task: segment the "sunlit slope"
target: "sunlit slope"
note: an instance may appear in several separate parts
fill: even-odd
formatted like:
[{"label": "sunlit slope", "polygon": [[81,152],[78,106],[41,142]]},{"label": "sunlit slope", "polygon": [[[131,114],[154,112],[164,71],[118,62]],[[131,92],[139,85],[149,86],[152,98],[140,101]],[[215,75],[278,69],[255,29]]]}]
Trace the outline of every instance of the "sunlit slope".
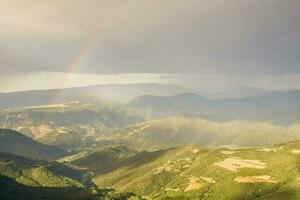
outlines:
[{"label": "sunlit slope", "polygon": [[300,137],[300,125],[283,126],[275,125],[271,123],[257,123],[238,120],[222,123],[205,120],[199,118],[179,116],[175,116],[146,122],[99,137],[98,140],[109,141],[116,141],[133,147],[139,150],[154,150],[163,149],[186,144],[196,144],[202,146],[219,146],[230,145],[242,147],[267,146],[284,142]]},{"label": "sunlit slope", "polygon": [[[133,157],[141,157],[138,159],[132,159],[131,164],[125,165],[111,172],[101,175],[93,180],[99,185],[104,186],[113,187],[122,191],[132,191],[154,199],[222,199],[226,200],[239,199],[298,199],[300,198],[300,173],[299,168],[300,156],[300,142],[294,142],[284,145],[280,145],[269,148],[229,149],[205,149],[192,146],[177,147],[172,149],[145,154],[146,153],[139,154]],[[153,158],[147,160],[147,157]]]},{"label": "sunlit slope", "polygon": [[68,154],[69,153],[57,147],[45,145],[37,142],[30,138],[18,132],[6,129],[0,129],[0,152],[5,152],[14,154],[35,159],[42,159],[51,160],[59,158]]},{"label": "sunlit slope", "polygon": [[104,132],[108,132],[112,130],[122,128],[135,123],[142,121],[141,117],[127,109],[115,106],[97,106],[89,104],[81,104],[77,102],[69,102],[60,104],[22,108],[6,110],[0,112],[0,127],[19,131],[32,138],[40,142],[47,144],[63,146],[67,148],[75,148],[83,146],[91,147],[93,145],[94,137]]}]

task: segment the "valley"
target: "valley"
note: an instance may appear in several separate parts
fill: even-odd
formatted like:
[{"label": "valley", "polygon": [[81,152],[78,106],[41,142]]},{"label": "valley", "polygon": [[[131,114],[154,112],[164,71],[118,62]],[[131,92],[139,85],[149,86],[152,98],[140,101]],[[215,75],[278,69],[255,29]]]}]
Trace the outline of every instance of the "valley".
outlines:
[{"label": "valley", "polygon": [[[160,100],[156,103],[143,100],[146,104],[142,106],[135,99],[124,104],[88,103],[77,101],[4,109],[0,111],[0,183],[8,186],[0,192],[0,199],[22,198],[30,200],[30,193],[34,191],[36,199],[132,199],[159,199],[163,200],[172,199],[220,199],[229,200],[244,199],[248,200],[257,199],[300,199],[300,173],[298,165],[300,161],[300,127],[296,120],[289,122],[285,120],[278,122],[278,118],[260,119],[254,120],[247,117],[232,118],[235,108],[226,111],[227,115],[222,119],[217,119],[208,115],[203,115],[204,110],[207,114],[214,104],[224,100],[209,100],[192,95],[183,94],[178,96],[159,97],[169,99],[166,103]],[[249,110],[249,98],[241,99],[238,109]],[[259,111],[269,115],[270,110],[266,109]],[[291,102],[289,109],[298,109]],[[251,101],[250,107],[257,104]],[[202,101],[210,101],[205,105]],[[229,102],[238,100],[225,100]],[[162,115],[154,113],[166,113]]]},{"label": "valley", "polygon": [[[129,195],[131,199],[259,199],[282,199],[283,195],[287,199],[298,199],[300,195],[299,191],[300,183],[299,159],[300,141],[295,141],[267,147],[245,148],[230,147],[206,148],[195,145],[186,145],[155,151],[139,151],[123,146],[108,147],[71,154],[58,160],[47,161],[18,156],[8,153],[0,153],[0,162],[1,180],[7,183],[8,179],[14,180],[18,186],[11,186],[10,192],[20,187],[32,187],[31,191],[40,186],[44,192],[47,188],[65,188],[70,198],[79,199],[83,198],[100,199],[105,196],[113,198]],[[8,192],[4,194],[0,193],[5,198],[7,194],[14,195]],[[63,195],[58,192],[52,195]]]}]

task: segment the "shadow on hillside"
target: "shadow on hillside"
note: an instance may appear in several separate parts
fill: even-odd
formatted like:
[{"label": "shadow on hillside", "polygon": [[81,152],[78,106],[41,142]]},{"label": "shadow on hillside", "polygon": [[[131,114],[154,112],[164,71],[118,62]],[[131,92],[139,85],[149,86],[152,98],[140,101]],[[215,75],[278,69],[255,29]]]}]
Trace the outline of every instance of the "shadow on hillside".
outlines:
[{"label": "shadow on hillside", "polygon": [[68,187],[32,187],[20,184],[13,179],[4,175],[0,174],[0,199],[3,200],[63,200],[98,200],[104,198],[104,199],[119,200],[126,200],[136,196],[135,194],[130,192],[124,193],[117,193],[114,189],[108,188],[103,188],[99,189],[99,188],[90,189],[86,188]]},{"label": "shadow on hillside", "polygon": [[0,175],[0,199],[4,200],[15,199],[29,200],[40,199],[75,199],[91,199],[89,192],[82,188],[57,188],[35,187],[31,187],[23,185],[17,182],[13,179],[2,175]]},{"label": "shadow on hillside", "polygon": [[48,200],[64,200],[62,199],[69,200],[82,200],[80,199],[88,200],[99,199],[100,197],[104,197],[110,192],[114,192],[114,189],[105,189],[101,190],[97,189],[98,194],[92,194],[90,190],[86,188],[66,187],[62,187],[58,188],[54,187],[32,187],[20,184],[11,178],[6,176],[0,175],[0,199],[3,200],[33,200],[39,199]]}]

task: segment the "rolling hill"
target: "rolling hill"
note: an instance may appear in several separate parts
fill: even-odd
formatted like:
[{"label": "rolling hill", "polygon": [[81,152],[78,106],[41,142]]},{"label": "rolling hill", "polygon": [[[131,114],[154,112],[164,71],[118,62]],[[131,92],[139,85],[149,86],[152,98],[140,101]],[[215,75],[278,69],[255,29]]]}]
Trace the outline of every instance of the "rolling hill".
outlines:
[{"label": "rolling hill", "polygon": [[69,153],[60,148],[52,146],[45,145],[37,142],[26,136],[18,132],[6,129],[0,129],[0,152],[5,152],[30,158],[35,159],[42,159],[51,160],[59,158],[68,154]]},{"label": "rolling hill", "polygon": [[121,166],[117,169],[94,178],[94,182],[102,187],[113,187],[121,191],[131,191],[150,199],[221,199],[268,200],[273,200],[290,199],[295,200],[300,198],[300,176],[299,165],[300,141],[295,141],[283,145],[279,145],[268,148],[257,148],[229,149],[225,148],[211,149],[200,148],[196,146],[188,146],[178,147],[162,151],[138,154],[128,159],[130,164]]},{"label": "rolling hill", "polygon": [[257,123],[248,121],[236,120],[222,123],[206,120],[195,117],[179,116],[181,115],[148,121],[100,136],[96,141],[110,143],[117,143],[133,147],[138,151],[146,150],[150,151],[164,149],[183,145],[192,144],[209,147],[214,147],[230,145],[232,146],[245,147],[270,146],[276,144],[300,138],[300,126],[297,124],[286,126],[276,125],[272,123],[264,122]]}]

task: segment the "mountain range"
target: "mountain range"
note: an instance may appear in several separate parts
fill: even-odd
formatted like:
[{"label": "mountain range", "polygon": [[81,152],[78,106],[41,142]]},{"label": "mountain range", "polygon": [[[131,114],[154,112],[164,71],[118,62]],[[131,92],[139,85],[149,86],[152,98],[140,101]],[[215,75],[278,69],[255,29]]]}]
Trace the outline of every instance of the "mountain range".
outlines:
[{"label": "mountain range", "polygon": [[[0,199],[110,199],[114,200],[179,199],[222,199],[229,200],[238,199],[253,200],[300,199],[300,174],[298,169],[300,149],[300,128],[299,124],[300,110],[300,92],[296,90],[275,92],[259,92],[250,97],[228,98],[207,98],[195,93],[182,93],[177,87],[165,86],[166,91],[160,90],[156,91],[155,86],[152,92],[144,91],[148,95],[143,95],[143,86],[134,86],[125,102],[106,103],[104,98],[93,98],[79,89],[70,89],[70,96],[60,90],[65,96],[60,96],[55,103],[49,104],[50,95],[40,96],[50,91],[40,91],[22,93],[20,97],[26,101],[20,101],[12,97],[17,103],[5,101],[6,109],[0,110],[0,188]],[[124,90],[122,95],[126,93],[129,86],[116,86],[117,90]],[[103,86],[95,86],[96,90],[90,90],[91,94]],[[168,92],[168,87],[175,88],[174,92]]]},{"label": "mountain range", "polygon": [[296,90],[287,91],[270,93],[258,96],[232,99],[208,99],[193,93],[186,93],[173,96],[160,96],[146,95],[138,97],[132,100],[127,104],[129,107],[137,109],[139,112],[143,112],[150,119],[169,116],[176,114],[181,114],[196,115],[196,116],[212,120],[223,121],[227,121],[236,119],[240,119],[254,121],[271,121],[284,124],[295,123],[299,122],[300,116],[300,107],[299,103],[300,99],[300,91]]},{"label": "mountain range", "polygon": [[120,103],[124,103],[130,100],[139,96],[149,94],[153,95],[166,96],[178,94],[186,92],[193,92],[193,90],[181,87],[176,85],[166,84],[144,83],[137,84],[121,84],[99,85],[82,87],[74,88],[56,89],[48,90],[39,90],[18,92],[4,93],[0,93],[0,108],[5,109],[5,108],[24,107],[40,105],[44,105],[53,104],[72,101],[79,101],[85,103]]}]

